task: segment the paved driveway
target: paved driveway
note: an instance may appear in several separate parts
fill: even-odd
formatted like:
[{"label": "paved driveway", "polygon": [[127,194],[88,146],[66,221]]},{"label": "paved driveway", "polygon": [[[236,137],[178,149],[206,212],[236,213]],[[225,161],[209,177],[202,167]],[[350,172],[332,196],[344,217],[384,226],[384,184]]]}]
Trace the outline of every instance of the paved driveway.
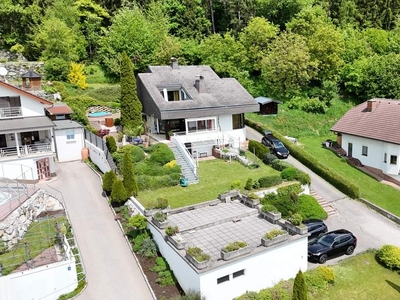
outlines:
[{"label": "paved driveway", "polygon": [[[98,177],[89,168],[84,162],[69,162],[58,165],[57,175],[58,180],[48,183],[48,185],[62,192],[76,237],[86,270],[88,286],[77,299],[81,300],[116,299],[124,300],[129,299],[147,300],[153,298],[148,288],[136,262],[107,203],[106,199],[101,196],[101,185]],[[41,185],[44,188],[53,193],[51,188]]]},{"label": "paved driveway", "polygon": [[[325,221],[329,230],[333,230],[343,228],[353,232],[358,239],[358,245],[355,251],[356,254],[371,248],[378,248],[385,244],[391,244],[400,246],[400,226],[372,210],[360,202],[351,199],[324,180],[295,159],[291,156],[286,160],[299,169],[309,174],[311,178],[311,188],[321,196],[336,209],[337,214],[330,217]],[[260,141],[263,136],[252,128],[246,127],[248,138]],[[330,260],[326,264],[333,264],[348,257],[344,255]],[[308,267],[312,269],[319,264],[309,263]]]}]

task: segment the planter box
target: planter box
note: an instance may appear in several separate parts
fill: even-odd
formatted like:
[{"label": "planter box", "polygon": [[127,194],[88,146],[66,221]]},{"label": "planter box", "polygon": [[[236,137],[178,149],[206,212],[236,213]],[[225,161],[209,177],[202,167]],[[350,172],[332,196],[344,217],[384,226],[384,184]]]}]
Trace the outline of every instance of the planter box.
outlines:
[{"label": "planter box", "polygon": [[179,234],[177,234],[173,236],[168,236],[167,234],[167,239],[173,246],[179,250],[185,249],[187,247],[188,243],[186,239],[181,235]]},{"label": "planter box", "polygon": [[242,198],[243,201],[245,205],[247,205],[253,208],[260,204],[260,199],[253,199],[243,195]]},{"label": "planter box", "polygon": [[285,224],[286,228],[290,230],[290,231],[300,235],[303,235],[308,233],[308,229],[307,226],[301,227],[293,225],[291,222],[287,221],[285,221]]},{"label": "planter box", "polygon": [[149,217],[153,215],[155,213],[159,211],[161,211],[165,213],[171,212],[170,211],[171,209],[169,205],[167,208],[163,209],[148,209],[150,210],[145,209],[144,212],[144,216]]},{"label": "planter box", "polygon": [[154,218],[153,216],[152,221],[157,227],[161,229],[165,229],[168,225],[169,221],[168,223],[168,220],[163,221],[161,222],[155,219]]},{"label": "planter box", "polygon": [[243,255],[247,254],[251,252],[251,249],[249,245],[247,246],[239,249],[235,251],[228,252],[220,251],[221,255],[221,258],[226,261],[233,259],[242,255]]},{"label": "planter box", "polygon": [[263,237],[261,239],[261,244],[265,247],[271,246],[285,241],[289,238],[289,234],[286,232],[285,234],[277,236],[272,239],[267,239]]},{"label": "planter box", "polygon": [[272,212],[262,212],[261,210],[261,215],[268,221],[274,224],[276,224],[277,221],[281,219],[281,214],[280,212],[276,213]]},{"label": "planter box", "polygon": [[198,269],[204,269],[208,267],[210,262],[210,260],[205,261],[201,262],[199,262],[193,257],[187,254],[186,255],[185,257],[189,260],[190,264],[191,263]]}]

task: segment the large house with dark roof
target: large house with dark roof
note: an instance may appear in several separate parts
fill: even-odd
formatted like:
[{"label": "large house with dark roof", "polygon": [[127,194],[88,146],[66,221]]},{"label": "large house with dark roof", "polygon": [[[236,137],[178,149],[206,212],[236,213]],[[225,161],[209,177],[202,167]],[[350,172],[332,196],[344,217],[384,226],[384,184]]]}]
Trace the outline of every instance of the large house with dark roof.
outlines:
[{"label": "large house with dark roof", "polygon": [[338,143],[343,149],[347,151],[347,156],[356,158],[360,160],[362,164],[374,170],[390,175],[400,175],[400,100],[374,98],[356,106],[347,112],[331,129],[337,136]]},{"label": "large house with dark roof", "polygon": [[259,105],[237,80],[233,78],[221,78],[207,65],[195,66],[180,66],[176,59],[171,59],[171,66],[150,66],[147,73],[139,73],[137,79],[137,86],[138,96],[143,106],[143,110],[151,134],[166,133],[181,152],[185,155],[187,160],[191,160],[198,155],[205,156],[212,154],[213,146],[227,144],[237,149],[246,139],[246,134],[244,122],[244,113],[259,111]]}]

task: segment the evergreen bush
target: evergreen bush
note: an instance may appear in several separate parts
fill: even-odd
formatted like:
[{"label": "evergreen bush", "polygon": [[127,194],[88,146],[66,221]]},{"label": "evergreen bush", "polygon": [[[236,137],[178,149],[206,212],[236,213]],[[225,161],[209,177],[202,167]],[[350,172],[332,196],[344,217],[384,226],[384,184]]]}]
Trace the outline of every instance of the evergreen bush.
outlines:
[{"label": "evergreen bush", "polygon": [[269,212],[276,213],[280,212],[278,210],[274,205],[266,203],[262,205],[261,210],[263,212]]},{"label": "evergreen bush", "polygon": [[128,197],[123,183],[120,179],[116,178],[113,183],[112,187],[111,196],[111,202],[114,203],[121,204],[125,202]]},{"label": "evergreen bush", "polygon": [[294,214],[290,217],[290,221],[293,225],[298,226],[300,226],[302,223],[303,219],[300,213],[296,213]]},{"label": "evergreen bush", "polygon": [[266,153],[268,154],[265,154],[262,160],[263,160],[264,164],[269,165],[271,165],[274,160],[278,159],[276,155],[271,153]]},{"label": "evergreen bush", "polygon": [[141,246],[138,250],[137,252],[141,255],[145,257],[155,257],[157,254],[157,246],[155,242],[149,237],[148,237],[144,239]]},{"label": "evergreen bush", "polygon": [[282,182],[282,178],[279,176],[281,175],[269,175],[271,176],[266,176],[258,179],[258,181],[261,189],[262,188],[270,187],[281,184]]},{"label": "evergreen bush", "polygon": [[288,168],[292,167],[293,166],[289,163],[285,161],[283,161],[279,159],[276,159],[272,161],[271,166],[274,169],[280,171],[282,171]]},{"label": "evergreen bush", "polygon": [[113,136],[106,136],[106,145],[108,149],[111,152],[109,153],[113,153],[116,152],[117,148],[117,145],[115,140]]},{"label": "evergreen bush", "polygon": [[293,181],[297,173],[297,169],[293,167],[291,167],[284,169],[280,174],[282,179],[285,180],[289,181]]},{"label": "evergreen bush", "polygon": [[305,194],[303,194],[298,196],[297,207],[298,208],[297,212],[301,214],[304,220],[305,219],[320,219],[325,220],[328,216],[326,212],[320,205],[316,199],[313,196]]},{"label": "evergreen bush", "polygon": [[158,143],[156,148],[155,146],[152,151],[150,156],[150,160],[162,166],[167,163],[175,159],[174,155],[171,149],[166,144],[162,143]]},{"label": "evergreen bush", "polygon": [[139,189],[135,177],[134,170],[132,161],[132,157],[128,151],[125,151],[122,166],[123,183],[126,190],[126,192],[129,198],[132,194],[137,197]]},{"label": "evergreen bush", "polygon": [[111,170],[107,172],[103,175],[103,186],[102,184],[103,189],[108,195],[111,193],[114,181],[117,178],[115,172]]},{"label": "evergreen bush", "polygon": [[293,286],[293,293],[292,300],[307,300],[308,298],[308,293],[306,283],[304,277],[304,276],[301,270],[300,269],[296,275]]},{"label": "evergreen bush", "polygon": [[232,181],[230,188],[232,190],[236,189],[240,190],[242,185],[240,180],[236,180]]},{"label": "evergreen bush", "polygon": [[249,140],[248,149],[250,152],[255,154],[259,159],[263,160],[264,156],[270,152],[269,148],[257,141],[253,140]]},{"label": "evergreen bush", "polygon": [[245,188],[247,190],[252,190],[253,188],[253,180],[250,178],[247,179],[244,189]]},{"label": "evergreen bush", "polygon": [[377,257],[380,262],[386,267],[390,269],[400,269],[400,247],[399,247],[392,245],[383,245],[379,250],[377,254]]}]

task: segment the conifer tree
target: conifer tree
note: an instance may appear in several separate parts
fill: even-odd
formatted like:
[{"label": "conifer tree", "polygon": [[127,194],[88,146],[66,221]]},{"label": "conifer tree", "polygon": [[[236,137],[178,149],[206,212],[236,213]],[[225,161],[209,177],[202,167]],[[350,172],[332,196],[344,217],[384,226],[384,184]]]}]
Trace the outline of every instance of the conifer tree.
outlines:
[{"label": "conifer tree", "polygon": [[125,151],[123,159],[122,165],[123,183],[128,196],[129,198],[132,194],[137,197],[138,191],[138,186],[136,180],[135,181],[134,169],[131,155],[129,151]]},{"label": "conifer tree", "polygon": [[114,203],[122,204],[126,201],[127,197],[127,193],[124,186],[122,181],[121,180],[117,178],[118,179],[115,179],[112,187],[111,198],[111,202]]},{"label": "conifer tree", "polygon": [[307,287],[305,281],[304,276],[301,270],[299,270],[295,278],[293,288],[293,293],[292,300],[308,300],[308,296]]},{"label": "conifer tree", "polygon": [[137,95],[136,79],[135,78],[133,65],[127,54],[123,51],[121,61],[121,122],[124,127],[131,128],[135,128],[139,126],[143,125],[142,118],[142,105]]},{"label": "conifer tree", "polygon": [[113,184],[116,178],[116,174],[112,170],[108,172],[106,172],[103,176],[103,189],[108,195],[110,194],[112,190]]}]

